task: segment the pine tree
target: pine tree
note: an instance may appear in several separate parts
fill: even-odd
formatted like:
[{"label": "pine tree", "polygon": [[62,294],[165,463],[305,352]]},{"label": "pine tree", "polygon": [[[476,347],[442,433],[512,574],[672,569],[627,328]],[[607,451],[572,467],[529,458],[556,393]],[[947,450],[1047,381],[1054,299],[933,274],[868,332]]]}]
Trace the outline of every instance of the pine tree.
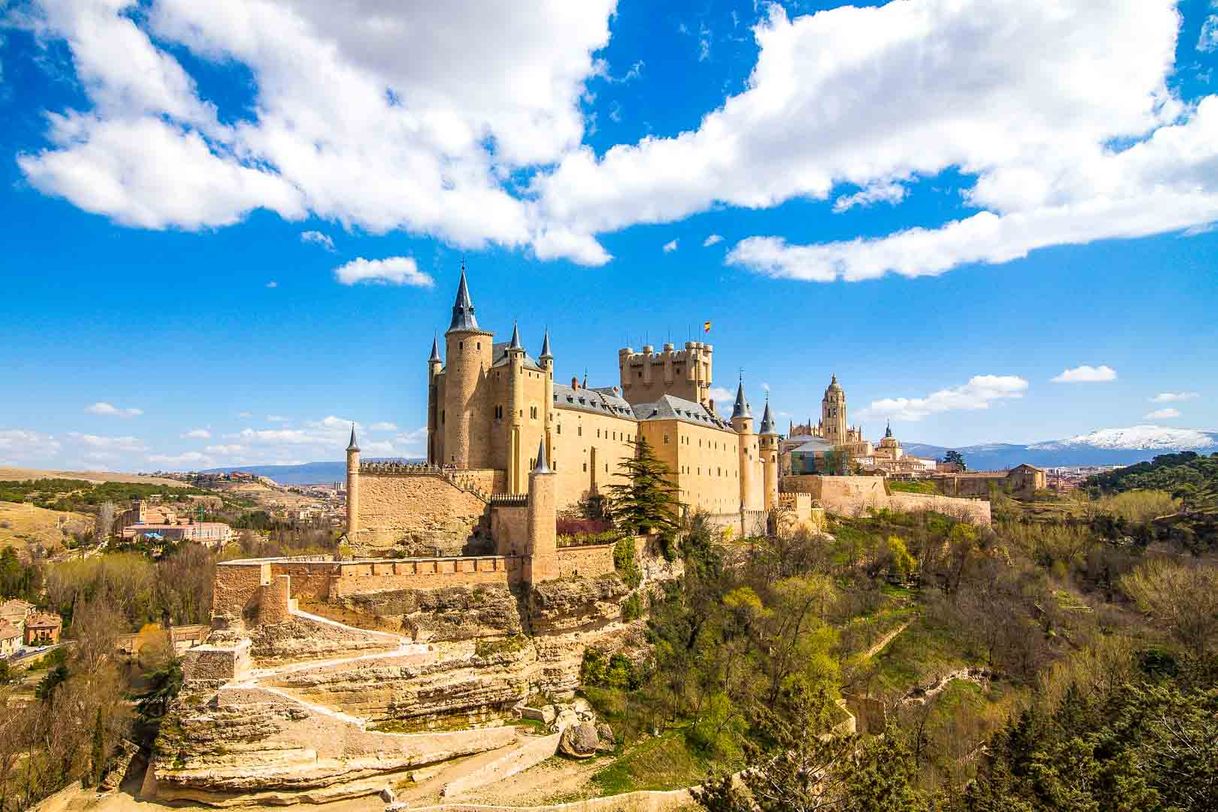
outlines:
[{"label": "pine tree", "polygon": [[657,458],[648,442],[640,437],[636,443],[634,457],[623,462],[618,476],[627,482],[608,486],[610,516],[620,530],[634,534],[658,532],[667,545],[674,536],[678,525],[679,507],[676,487],[671,480],[668,467]]}]

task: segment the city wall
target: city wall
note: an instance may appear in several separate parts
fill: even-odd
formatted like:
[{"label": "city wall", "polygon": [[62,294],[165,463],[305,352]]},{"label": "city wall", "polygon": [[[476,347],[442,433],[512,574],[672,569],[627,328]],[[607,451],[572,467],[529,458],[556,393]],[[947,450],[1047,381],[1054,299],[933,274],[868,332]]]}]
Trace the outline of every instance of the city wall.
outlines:
[{"label": "city wall", "polygon": [[602,544],[592,545],[561,547],[557,550],[560,577],[593,577],[614,572],[613,556],[615,544]]},{"label": "city wall", "polygon": [[890,491],[883,477],[853,476],[792,475],[781,478],[780,489],[783,493],[806,493],[828,513],[850,516],[862,515],[871,510],[885,509],[906,512],[934,511],[982,526],[991,525],[990,504],[982,500]]}]

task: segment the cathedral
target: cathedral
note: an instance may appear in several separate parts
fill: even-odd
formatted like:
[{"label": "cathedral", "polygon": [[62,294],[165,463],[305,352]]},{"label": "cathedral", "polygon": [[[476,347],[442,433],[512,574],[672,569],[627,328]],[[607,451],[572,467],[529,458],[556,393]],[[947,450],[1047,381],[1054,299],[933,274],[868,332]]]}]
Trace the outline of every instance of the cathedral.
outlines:
[{"label": "cathedral", "polygon": [[712,381],[712,345],[688,340],[680,350],[667,343],[657,352],[652,345],[618,350],[619,384],[592,388],[574,378],[558,384],[549,332],[544,334],[536,357],[527,351],[515,324],[509,341],[499,341],[479,324],[463,267],[443,346],[435,340],[428,363],[427,463],[447,469],[478,473],[498,495],[524,494],[541,448],[555,477],[558,510],[570,509],[590,495],[604,494],[606,485],[623,482],[619,475],[622,463],[634,455],[636,441],[644,438],[668,469],[683,506],[717,516],[763,515],[778,503],[779,437],[768,400],[757,425],[741,379],[729,417],[721,416],[709,394]]}]

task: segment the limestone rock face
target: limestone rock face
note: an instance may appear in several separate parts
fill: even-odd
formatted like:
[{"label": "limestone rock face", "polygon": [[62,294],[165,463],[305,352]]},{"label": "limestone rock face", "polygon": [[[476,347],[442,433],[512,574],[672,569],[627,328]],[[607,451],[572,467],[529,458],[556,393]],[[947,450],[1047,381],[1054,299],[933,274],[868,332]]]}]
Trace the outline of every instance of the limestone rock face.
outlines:
[{"label": "limestone rock face", "polygon": [[270,660],[310,658],[378,650],[389,650],[397,647],[397,642],[392,636],[381,633],[359,630],[294,614],[287,622],[257,626],[250,630],[249,635],[253,645],[251,653],[257,658]]},{"label": "limestone rock face", "polygon": [[555,635],[603,627],[620,619],[620,602],[629,592],[629,588],[615,573],[594,578],[567,578],[535,584],[528,594],[528,613],[531,627],[534,635]]},{"label": "limestone rock face", "polygon": [[458,586],[427,590],[405,589],[347,596],[339,601],[340,605],[353,612],[368,616],[383,624],[390,625],[397,621],[402,632],[418,641],[451,641],[488,637],[517,635],[523,632],[518,598],[507,587],[480,585],[476,586]]}]

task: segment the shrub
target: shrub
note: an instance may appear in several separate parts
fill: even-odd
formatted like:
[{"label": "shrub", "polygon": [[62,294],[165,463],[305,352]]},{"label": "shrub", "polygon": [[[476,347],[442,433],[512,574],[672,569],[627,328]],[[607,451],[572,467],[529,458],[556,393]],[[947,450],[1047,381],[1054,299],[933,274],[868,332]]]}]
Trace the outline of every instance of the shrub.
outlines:
[{"label": "shrub", "polygon": [[627,598],[621,605],[622,619],[626,622],[632,621],[642,616],[644,611],[644,607],[642,597],[639,593],[634,593]]},{"label": "shrub", "polygon": [[614,568],[626,584],[632,589],[638,588],[642,581],[642,573],[637,560],[634,542],[633,538],[621,538],[615,545],[613,553]]}]

